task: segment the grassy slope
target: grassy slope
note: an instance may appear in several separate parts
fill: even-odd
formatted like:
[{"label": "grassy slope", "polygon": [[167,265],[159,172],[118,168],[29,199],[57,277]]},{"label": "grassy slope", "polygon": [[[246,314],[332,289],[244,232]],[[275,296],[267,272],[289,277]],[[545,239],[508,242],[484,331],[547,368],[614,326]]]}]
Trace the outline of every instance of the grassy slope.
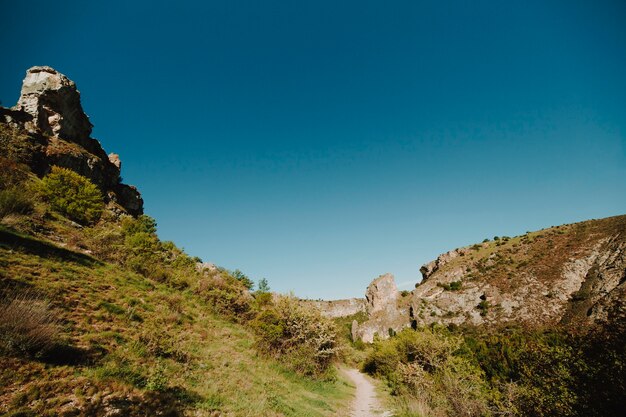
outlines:
[{"label": "grassy slope", "polygon": [[171,409],[174,416],[182,410],[195,410],[193,415],[274,416],[318,416],[341,415],[352,389],[341,377],[335,382],[312,381],[301,378],[275,362],[259,356],[253,348],[253,336],[247,329],[213,315],[204,300],[189,291],[176,290],[110,264],[102,263],[79,253],[60,248],[49,242],[19,235],[4,229],[0,233],[0,287],[4,290],[18,288],[31,289],[48,298],[63,320],[63,336],[70,347],[52,361],[0,357],[0,412],[28,408],[38,415],[66,412],[70,415],[99,414],[119,403],[124,403],[127,415],[143,413],[150,407],[162,410]]},{"label": "grassy slope", "polygon": [[561,274],[563,265],[573,256],[582,257],[588,254],[600,240],[619,233],[626,236],[626,215],[563,225],[532,232],[505,240],[501,239],[497,241],[492,240],[482,245],[478,244],[466,256],[458,257],[445,265],[434,274],[435,277],[463,266],[466,270],[465,279],[484,281],[506,290],[515,288],[515,276],[521,273],[532,273],[541,280],[550,281]]}]

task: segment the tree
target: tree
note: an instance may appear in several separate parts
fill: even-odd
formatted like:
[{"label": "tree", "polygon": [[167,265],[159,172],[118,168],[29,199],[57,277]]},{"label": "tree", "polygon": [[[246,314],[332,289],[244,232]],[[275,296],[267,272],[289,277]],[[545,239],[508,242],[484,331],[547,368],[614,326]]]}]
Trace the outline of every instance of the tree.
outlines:
[{"label": "tree", "polygon": [[254,282],[246,275],[241,271],[238,269],[236,269],[230,273],[236,279],[242,283],[248,290],[252,290],[254,286]]},{"label": "tree", "polygon": [[258,283],[258,289],[257,291],[261,293],[266,293],[270,292],[270,287],[267,279],[266,278],[262,278]]}]

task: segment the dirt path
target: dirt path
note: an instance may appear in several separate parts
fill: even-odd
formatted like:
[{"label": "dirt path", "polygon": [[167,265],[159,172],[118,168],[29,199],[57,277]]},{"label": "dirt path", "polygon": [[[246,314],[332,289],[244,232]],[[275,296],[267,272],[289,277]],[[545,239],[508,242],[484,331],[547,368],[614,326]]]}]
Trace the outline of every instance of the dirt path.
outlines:
[{"label": "dirt path", "polygon": [[350,417],[390,417],[392,414],[388,411],[382,410],[381,405],[377,397],[375,388],[369,377],[363,374],[356,369],[345,369],[344,371],[348,378],[353,382],[356,387],[356,395],[352,407]]}]

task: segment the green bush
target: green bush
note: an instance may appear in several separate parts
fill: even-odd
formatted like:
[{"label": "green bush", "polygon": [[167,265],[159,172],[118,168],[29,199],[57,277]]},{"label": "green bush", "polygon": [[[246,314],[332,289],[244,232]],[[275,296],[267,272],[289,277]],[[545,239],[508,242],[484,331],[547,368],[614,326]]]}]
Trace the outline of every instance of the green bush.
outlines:
[{"label": "green bush", "polygon": [[104,204],[102,195],[100,191],[91,181],[71,170],[54,166],[51,172],[41,182],[40,190],[43,197],[50,203],[52,208],[78,223],[85,224],[90,224],[96,222],[100,217],[104,208]]},{"label": "green bush", "polygon": [[258,336],[257,345],[261,352],[278,358],[300,374],[317,377],[327,374],[330,370],[330,366],[338,351],[338,344],[337,333],[333,322],[321,316],[318,310],[302,306],[296,298],[283,296],[278,299],[272,306],[261,311],[252,324]]},{"label": "green bush", "polygon": [[401,408],[405,415],[414,415],[414,408],[419,408],[423,414],[442,416],[480,416],[489,415],[490,401],[488,387],[481,370],[468,359],[461,355],[462,337],[454,335],[442,328],[435,327],[415,330],[405,329],[392,338],[376,342],[371,353],[366,359],[364,366],[365,371],[385,377],[396,395],[401,395],[405,400]]},{"label": "green bush", "polygon": [[208,301],[215,311],[215,312],[232,318],[239,322],[250,320],[255,315],[252,310],[253,298],[246,287],[238,280],[233,277],[226,272],[216,272],[199,280],[196,286],[196,292]]}]

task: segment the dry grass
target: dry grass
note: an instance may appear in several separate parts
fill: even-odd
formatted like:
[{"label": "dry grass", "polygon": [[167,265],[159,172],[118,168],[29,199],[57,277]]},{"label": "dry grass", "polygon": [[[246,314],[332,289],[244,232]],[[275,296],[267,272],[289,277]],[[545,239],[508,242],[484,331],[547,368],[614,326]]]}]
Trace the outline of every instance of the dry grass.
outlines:
[{"label": "dry grass", "polygon": [[12,354],[38,356],[44,354],[54,348],[59,341],[60,329],[58,317],[51,308],[49,303],[32,292],[21,292],[1,301],[0,306],[0,349],[7,353]]}]

